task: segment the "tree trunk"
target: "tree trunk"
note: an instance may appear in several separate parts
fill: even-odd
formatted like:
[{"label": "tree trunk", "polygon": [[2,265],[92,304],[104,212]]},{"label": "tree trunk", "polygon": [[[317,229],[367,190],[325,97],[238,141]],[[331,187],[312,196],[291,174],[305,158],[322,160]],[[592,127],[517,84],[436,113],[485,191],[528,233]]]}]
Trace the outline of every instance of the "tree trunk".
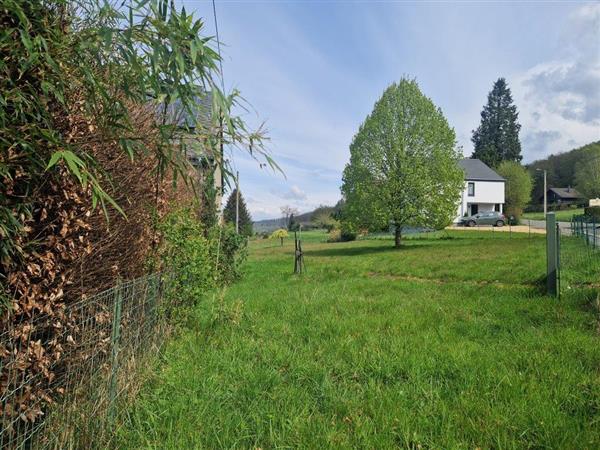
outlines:
[{"label": "tree trunk", "polygon": [[280,238],[281,242],[281,246],[283,246],[283,238]]},{"label": "tree trunk", "polygon": [[396,226],[395,229],[395,248],[400,248],[401,246],[401,226]]}]

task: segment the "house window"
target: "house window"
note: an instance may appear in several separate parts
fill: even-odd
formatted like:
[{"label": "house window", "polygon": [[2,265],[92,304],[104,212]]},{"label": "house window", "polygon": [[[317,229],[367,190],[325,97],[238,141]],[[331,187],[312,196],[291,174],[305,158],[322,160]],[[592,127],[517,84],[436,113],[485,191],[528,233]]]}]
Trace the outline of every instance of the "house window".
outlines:
[{"label": "house window", "polygon": [[469,182],[468,185],[468,196],[475,196],[475,183],[473,182]]}]

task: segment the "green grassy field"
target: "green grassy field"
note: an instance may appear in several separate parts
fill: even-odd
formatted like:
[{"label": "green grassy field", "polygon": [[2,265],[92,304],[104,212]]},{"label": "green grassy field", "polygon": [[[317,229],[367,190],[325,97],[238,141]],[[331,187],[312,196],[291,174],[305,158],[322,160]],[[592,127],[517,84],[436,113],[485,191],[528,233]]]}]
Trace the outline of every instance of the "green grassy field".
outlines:
[{"label": "green grassy field", "polygon": [[306,275],[293,276],[292,241],[282,248],[274,241],[253,241],[245,278],[224,292],[202,302],[189,322],[188,329],[168,345],[157,364],[155,377],[144,386],[134,407],[124,413],[125,426],[117,433],[118,448],[404,448],[417,449],[600,448],[600,347],[597,317],[586,296],[574,292],[559,301],[541,295],[540,283],[545,267],[544,237],[502,233],[455,231],[407,239],[402,250],[391,249],[392,241],[383,239],[333,244],[324,243],[325,234],[305,233]]},{"label": "green grassy field", "polygon": [[[573,215],[580,215],[584,214],[583,208],[578,208],[574,209],[562,210],[555,212],[557,220],[560,221],[570,222]],[[537,220],[544,220],[544,212],[531,212],[529,213],[524,213],[521,219],[528,220],[526,219]]]}]

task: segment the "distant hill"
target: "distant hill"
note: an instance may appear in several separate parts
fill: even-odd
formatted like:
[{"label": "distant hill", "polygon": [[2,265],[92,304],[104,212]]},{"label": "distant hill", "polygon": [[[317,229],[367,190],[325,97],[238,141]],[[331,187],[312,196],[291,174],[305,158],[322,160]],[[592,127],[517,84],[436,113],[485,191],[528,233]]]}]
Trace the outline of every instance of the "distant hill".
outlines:
[{"label": "distant hill", "polygon": [[578,162],[583,161],[593,152],[600,152],[600,141],[596,141],[579,148],[567,152],[551,155],[544,159],[537,160],[527,165],[527,167],[534,179],[534,188],[532,194],[532,199],[534,203],[537,199],[543,196],[543,176],[536,169],[547,169],[547,181],[548,187],[576,187],[575,178],[575,166]]},{"label": "distant hill", "polygon": [[[275,219],[267,219],[253,222],[253,230],[258,233],[265,232],[269,232],[279,228],[286,228],[285,217]],[[298,215],[299,216],[294,216],[297,221],[302,224],[307,224],[311,223],[311,219],[313,214],[315,210]]]},{"label": "distant hill", "polygon": [[[295,216],[294,217],[296,222],[298,222],[307,228],[316,226],[312,222],[313,217],[316,213],[321,219],[323,214],[327,216],[338,213],[342,207],[342,201],[340,200],[333,206],[322,205],[311,211]],[[253,226],[254,232],[262,233],[263,232],[269,232],[279,228],[286,228],[286,221],[284,217],[275,219],[269,219],[253,222]]]}]

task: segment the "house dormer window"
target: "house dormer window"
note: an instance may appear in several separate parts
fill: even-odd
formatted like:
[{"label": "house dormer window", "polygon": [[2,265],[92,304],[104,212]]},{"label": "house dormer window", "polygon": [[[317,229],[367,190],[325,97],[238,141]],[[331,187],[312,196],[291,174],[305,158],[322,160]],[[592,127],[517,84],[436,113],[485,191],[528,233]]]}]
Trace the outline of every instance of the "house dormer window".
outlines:
[{"label": "house dormer window", "polygon": [[475,196],[475,183],[473,182],[468,182],[468,196],[472,197]]}]

